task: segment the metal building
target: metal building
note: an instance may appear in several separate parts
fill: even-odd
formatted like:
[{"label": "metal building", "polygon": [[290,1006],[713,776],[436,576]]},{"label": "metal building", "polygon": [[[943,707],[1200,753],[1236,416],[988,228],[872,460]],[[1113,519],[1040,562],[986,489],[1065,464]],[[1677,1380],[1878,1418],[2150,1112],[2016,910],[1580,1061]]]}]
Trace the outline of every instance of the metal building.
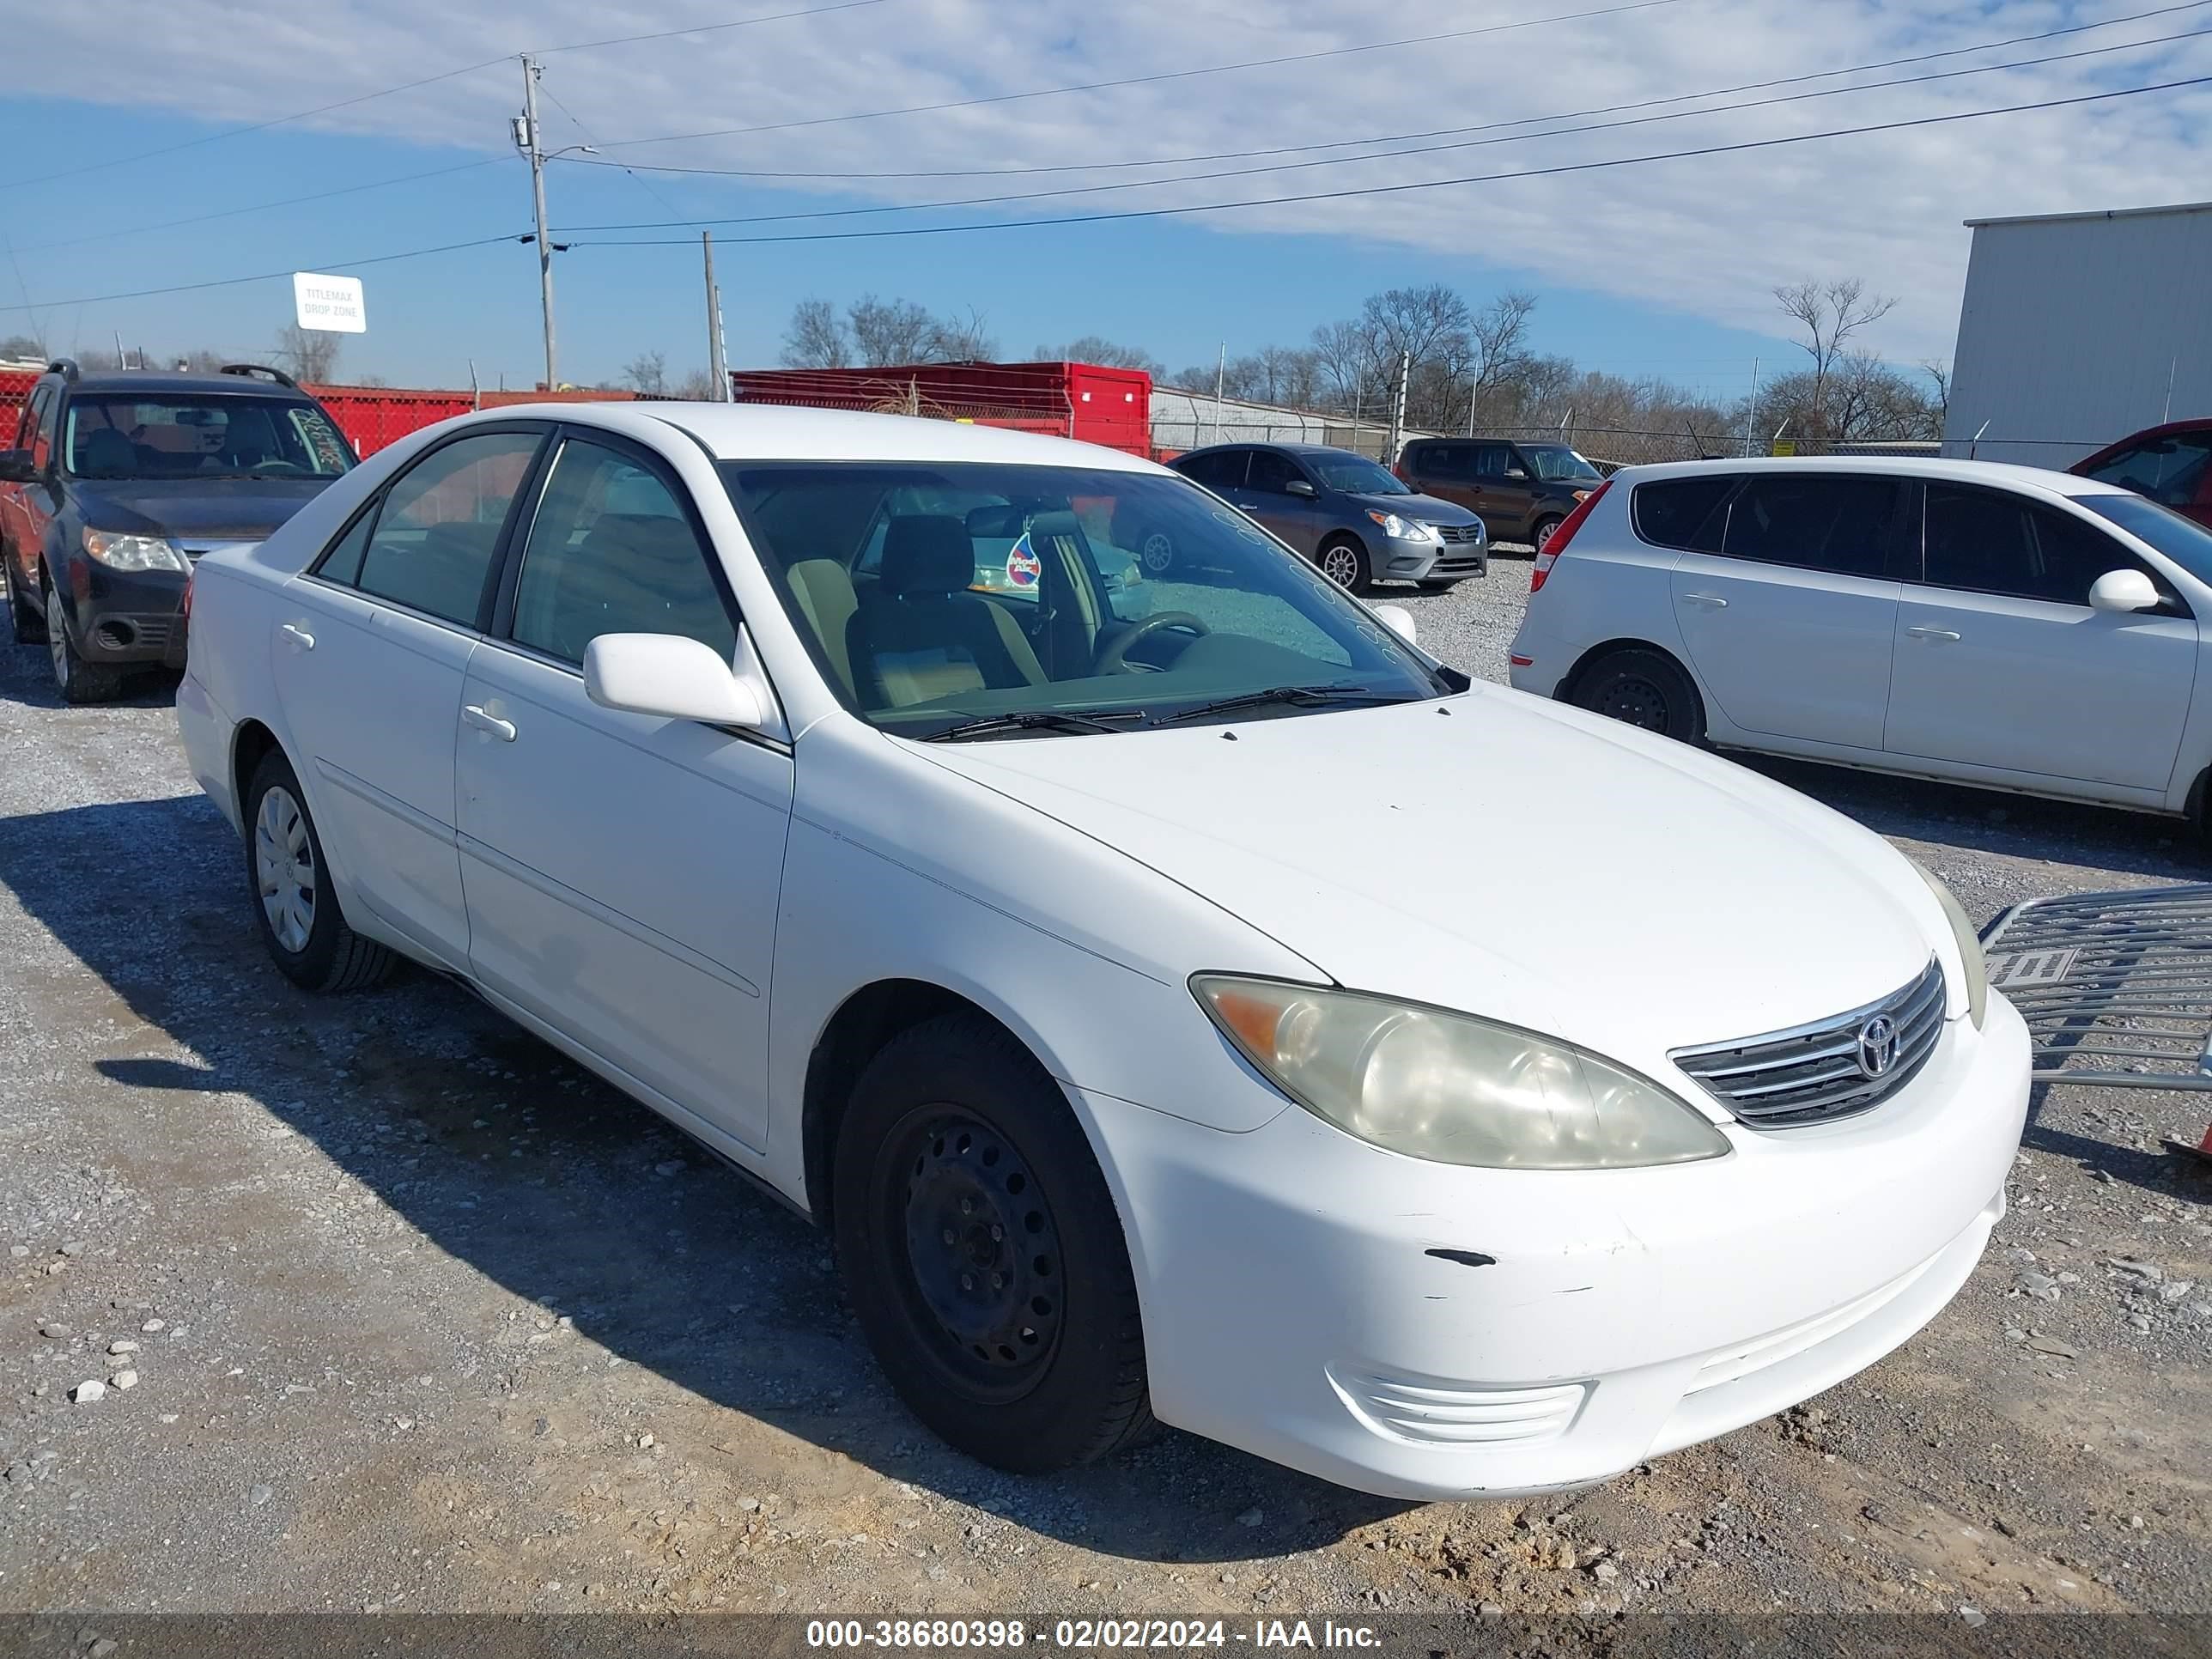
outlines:
[{"label": "metal building", "polygon": [[2212,202],[2188,205],[1969,221],[1973,237],[1956,347],[1944,453],[2063,468],[2117,438],[2167,420],[2212,416]]}]

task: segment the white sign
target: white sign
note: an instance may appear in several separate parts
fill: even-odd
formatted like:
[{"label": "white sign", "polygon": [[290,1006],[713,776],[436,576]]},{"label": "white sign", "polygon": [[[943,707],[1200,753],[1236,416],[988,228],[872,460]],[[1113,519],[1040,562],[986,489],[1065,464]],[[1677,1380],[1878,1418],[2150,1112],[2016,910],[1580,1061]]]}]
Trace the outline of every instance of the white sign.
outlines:
[{"label": "white sign", "polygon": [[356,333],[366,332],[366,322],[362,283],[357,277],[300,272],[293,276],[297,324],[303,329]]}]

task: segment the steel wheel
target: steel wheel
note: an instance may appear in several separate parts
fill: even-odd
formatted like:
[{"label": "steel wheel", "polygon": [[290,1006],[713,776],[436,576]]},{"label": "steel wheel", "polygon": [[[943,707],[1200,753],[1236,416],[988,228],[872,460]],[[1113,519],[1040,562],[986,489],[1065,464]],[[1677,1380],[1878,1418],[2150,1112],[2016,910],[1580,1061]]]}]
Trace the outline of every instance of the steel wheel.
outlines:
[{"label": "steel wheel", "polygon": [[1543,551],[1562,521],[1557,518],[1543,520],[1534,526],[1532,537],[1532,544],[1534,550],[1540,554]]},{"label": "steel wheel", "polygon": [[1646,678],[1624,677],[1607,687],[1596,712],[1641,729],[1665,734],[1671,730],[1671,708],[1664,690]]},{"label": "steel wheel", "polygon": [[1346,544],[1338,542],[1322,549],[1318,557],[1319,568],[1328,579],[1340,587],[1350,591],[1356,586],[1360,574],[1361,562],[1358,554]]},{"label": "steel wheel", "polygon": [[1138,550],[1140,562],[1146,573],[1156,576],[1163,574],[1171,568],[1174,562],[1174,545],[1171,537],[1164,530],[1156,529],[1146,533]]},{"label": "steel wheel", "polygon": [[50,593],[46,607],[47,629],[52,671],[57,686],[66,696],[70,690],[74,664],[66,638],[65,623],[58,595]]},{"label": "steel wheel", "polygon": [[1035,1177],[1004,1136],[956,1109],[943,1107],[919,1115],[900,1143],[893,1169],[903,1171],[903,1182],[885,1194],[897,1208],[892,1236],[904,1240],[904,1291],[913,1323],[950,1377],[971,1398],[1015,1398],[1031,1388],[1050,1363],[1060,1330],[1062,1255],[1053,1213]]},{"label": "steel wheel", "polygon": [[265,792],[256,820],[253,844],[258,891],[270,931],[283,949],[295,955],[305,951],[313,927],[316,900],[315,858],[302,811],[289,790],[279,785]]}]

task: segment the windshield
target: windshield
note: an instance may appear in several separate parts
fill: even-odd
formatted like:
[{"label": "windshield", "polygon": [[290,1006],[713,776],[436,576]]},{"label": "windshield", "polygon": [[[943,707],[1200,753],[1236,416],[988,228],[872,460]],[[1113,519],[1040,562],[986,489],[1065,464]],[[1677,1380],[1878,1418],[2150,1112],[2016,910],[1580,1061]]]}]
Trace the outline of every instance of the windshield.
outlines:
[{"label": "windshield", "polygon": [[[1391,702],[1436,697],[1455,688],[1355,601],[1243,517],[1176,476],[1069,467],[857,463],[722,464],[723,477],[749,535],[828,682],[862,719],[901,736],[927,738],[988,718],[978,738],[1128,728],[1175,718],[1228,698],[1270,694],[1236,718],[1297,716],[1334,702]],[[1170,574],[1150,575],[1132,549],[1171,546]]]},{"label": "windshield", "polygon": [[1588,460],[1570,447],[1564,445],[1536,445],[1522,444],[1518,447],[1540,479],[1550,481],[1599,481],[1601,476]]},{"label": "windshield", "polygon": [[64,438],[64,469],[72,475],[89,479],[147,480],[268,477],[330,478],[348,471],[353,464],[352,450],[319,406],[296,400],[210,393],[154,397],[84,395],[70,398]]},{"label": "windshield", "polygon": [[2212,531],[2166,506],[2135,495],[2099,495],[2071,497],[2077,504],[2136,536],[2199,580],[2212,584]]},{"label": "windshield", "polygon": [[1407,486],[1385,468],[1364,457],[1346,453],[1308,454],[1303,459],[1319,474],[1328,489],[1343,493],[1376,495],[1404,495],[1413,494]]}]

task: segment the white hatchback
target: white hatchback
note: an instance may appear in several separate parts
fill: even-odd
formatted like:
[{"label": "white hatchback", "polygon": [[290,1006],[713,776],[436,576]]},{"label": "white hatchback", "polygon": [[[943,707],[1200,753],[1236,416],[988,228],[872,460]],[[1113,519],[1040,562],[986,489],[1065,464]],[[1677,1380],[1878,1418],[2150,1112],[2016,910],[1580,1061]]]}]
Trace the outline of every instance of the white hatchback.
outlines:
[{"label": "white hatchback", "polygon": [[2212,531],[2127,489],[2068,474],[1972,461],[1839,459],[1698,463],[1623,470],[1584,505],[1536,561],[1528,608],[1510,655],[1513,685],[1687,740],[2202,818],[2207,769],[2212,766],[2212,673],[2203,672],[2203,619],[2212,617]]},{"label": "white hatchback", "polygon": [[[672,404],[511,409],[434,427],[376,455],[260,547],[210,554],[197,568],[179,720],[198,780],[243,836],[253,913],[278,967],[314,989],[365,986],[403,955],[453,975],[829,1228],[860,1324],[916,1415],[977,1457],[1024,1471],[1095,1458],[1161,1419],[1348,1485],[1406,1497],[1521,1493],[1583,1485],[1793,1403],[1869,1364],[1933,1317],[1972,1269],[2000,1212],[2027,1097],[2025,1030],[1984,983],[1973,932],[1942,888],[1875,836],[1784,788],[1690,749],[1453,674],[1229,507],[1164,468],[1062,441],[878,416]],[[1349,849],[1442,844],[1504,814],[1543,860],[1430,860],[1420,879]],[[1132,523],[1174,526],[1177,577],[1128,582],[1116,547]]]}]

